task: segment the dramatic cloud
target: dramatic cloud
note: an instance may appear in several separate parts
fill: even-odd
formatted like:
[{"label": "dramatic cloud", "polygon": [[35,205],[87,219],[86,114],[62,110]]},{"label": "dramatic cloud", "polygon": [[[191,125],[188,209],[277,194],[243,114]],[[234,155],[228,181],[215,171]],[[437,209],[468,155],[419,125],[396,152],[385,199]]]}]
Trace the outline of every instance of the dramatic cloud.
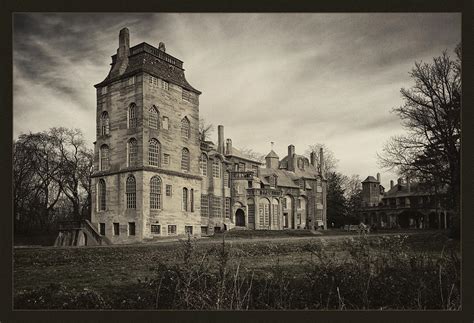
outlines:
[{"label": "dramatic cloud", "polygon": [[[188,81],[203,93],[200,99],[200,113],[209,123],[225,125],[225,136],[233,139],[234,145],[265,153],[270,150],[270,141],[275,141],[275,151],[283,158],[288,144],[294,144],[298,153],[303,153],[309,145],[318,142],[325,143],[339,159],[339,170],[347,175],[358,174],[362,177],[377,173],[376,154],[390,136],[402,132],[399,120],[389,111],[402,103],[399,90],[410,85],[409,72],[415,61],[428,61],[445,50],[452,51],[461,38],[461,14],[426,13],[410,14],[212,14],[14,14],[14,138],[23,132],[38,131],[54,126],[78,127],[82,129],[91,145],[95,138],[95,84],[103,80],[109,71],[111,58],[118,48],[118,31],[125,26],[130,29],[132,46],[144,41],[156,46],[161,41],[166,42],[167,52],[183,61]],[[385,186],[393,175],[381,172]]]}]

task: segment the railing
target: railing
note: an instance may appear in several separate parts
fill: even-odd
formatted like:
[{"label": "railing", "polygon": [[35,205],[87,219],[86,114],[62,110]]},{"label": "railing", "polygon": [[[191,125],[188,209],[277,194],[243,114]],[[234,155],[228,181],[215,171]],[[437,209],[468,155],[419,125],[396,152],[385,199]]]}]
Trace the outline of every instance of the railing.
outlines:
[{"label": "railing", "polygon": [[143,44],[142,46],[135,47],[131,49],[131,55],[133,55],[144,51],[145,52],[152,54],[152,55],[180,68],[182,68],[183,62],[160,50],[152,46],[147,44]]},{"label": "railing", "polygon": [[252,171],[232,171],[231,174],[231,179],[238,180],[246,179],[247,180],[252,180],[254,177],[254,172]]},{"label": "railing", "polygon": [[278,197],[282,196],[282,192],[280,190],[272,189],[252,188],[248,188],[247,191],[248,195],[253,196],[267,196]]}]

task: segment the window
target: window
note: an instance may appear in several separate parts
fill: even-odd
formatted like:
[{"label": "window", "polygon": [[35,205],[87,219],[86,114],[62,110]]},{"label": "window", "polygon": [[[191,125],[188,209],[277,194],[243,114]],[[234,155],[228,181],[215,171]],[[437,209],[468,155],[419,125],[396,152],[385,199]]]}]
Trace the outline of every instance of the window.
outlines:
[{"label": "window", "polygon": [[190,211],[193,212],[194,212],[194,191],[192,188],[190,191]]},{"label": "window", "polygon": [[245,172],[246,166],[245,168],[245,163],[239,163],[238,166],[239,167],[238,170],[243,172],[244,170]]},{"label": "window", "polygon": [[221,217],[222,215],[222,209],[221,198],[219,197],[214,197],[213,200],[213,216],[216,217]]},{"label": "window", "polygon": [[208,195],[201,194],[201,216],[205,216],[208,217],[209,215],[209,200]]},{"label": "window", "polygon": [[300,179],[298,183],[300,188],[300,189],[304,189],[304,180],[302,179]]},{"label": "window", "polygon": [[279,205],[278,200],[274,199],[273,198],[273,203],[272,218],[272,222],[274,226],[276,226],[278,225],[279,213]]},{"label": "window", "polygon": [[248,199],[247,201],[248,209],[248,220],[249,224],[254,224],[255,222],[255,205],[253,200],[252,199]]},{"label": "window", "polygon": [[165,165],[169,165],[170,163],[170,155],[168,154],[164,154],[163,157],[163,164]]},{"label": "window", "polygon": [[260,202],[259,207],[259,220],[260,226],[268,226],[269,224],[269,212],[270,204],[268,200],[264,199]]},{"label": "window", "polygon": [[187,188],[183,188],[182,201],[182,210],[184,211],[188,211],[188,190]]},{"label": "window", "polygon": [[277,185],[277,177],[273,175],[274,176],[270,176],[270,186],[272,187],[276,187]]},{"label": "window", "polygon": [[102,136],[110,134],[109,133],[109,117],[108,112],[104,111],[101,115],[101,129],[100,133]]},{"label": "window", "polygon": [[151,233],[153,234],[157,234],[157,235],[161,234],[161,226],[159,225],[151,225]]},{"label": "window", "polygon": [[200,167],[201,173],[203,176],[207,176],[207,163],[208,159],[206,155],[207,154],[202,153],[201,155],[200,162]]},{"label": "window", "polygon": [[189,171],[189,166],[190,168],[189,161],[189,151],[187,148],[183,148],[182,150],[181,167],[182,170]]},{"label": "window", "polygon": [[169,235],[174,234],[176,234],[177,229],[176,225],[168,225],[168,233]]},{"label": "window", "polygon": [[131,175],[127,178],[126,185],[126,191],[127,209],[135,209],[136,207],[136,183],[135,179],[133,175]]},{"label": "window", "polygon": [[181,137],[186,140],[190,137],[190,123],[187,117],[184,117],[181,121]]},{"label": "window", "polygon": [[299,212],[297,215],[297,224],[301,224],[301,215]]},{"label": "window", "polygon": [[103,95],[107,94],[108,90],[107,86],[103,87],[101,89],[101,94]]},{"label": "window", "polygon": [[100,235],[105,235],[105,223],[99,223],[99,231]]},{"label": "window", "polygon": [[225,216],[226,218],[230,218],[230,204],[231,200],[228,196],[226,199],[225,197]]},{"label": "window", "polygon": [[99,182],[99,186],[98,184],[99,190],[98,194],[99,196],[99,211],[104,210],[106,210],[106,184],[104,179],[100,179]]},{"label": "window", "polygon": [[239,171],[239,165],[240,164],[236,163],[234,165],[234,171]]},{"label": "window", "polygon": [[134,236],[135,234],[135,222],[129,222],[128,225],[128,233],[130,236]]},{"label": "window", "polygon": [[154,138],[151,138],[149,142],[149,165],[154,166],[160,166],[160,158],[161,152],[160,154],[161,148],[160,150],[161,145],[160,145],[159,141]]},{"label": "window", "polygon": [[136,106],[133,102],[132,104],[130,104],[128,111],[128,128],[136,128],[137,124],[137,115]]},{"label": "window", "polygon": [[220,177],[220,162],[218,158],[216,157],[213,161],[213,177],[218,178]]},{"label": "window", "polygon": [[158,84],[158,79],[150,75],[149,78],[149,84],[153,86],[157,86]]},{"label": "window", "polygon": [[113,223],[113,235],[117,236],[120,235],[119,224],[120,223]]},{"label": "window", "polygon": [[301,209],[301,198],[298,198],[297,203],[297,208]]},{"label": "window", "polygon": [[138,157],[138,148],[137,141],[135,138],[131,138],[128,142],[128,165],[129,167],[134,166],[136,166]]},{"label": "window", "polygon": [[152,106],[149,111],[149,127],[152,129],[159,129],[159,113],[156,107],[154,106]]},{"label": "window", "polygon": [[208,227],[206,226],[201,226],[201,235],[207,235],[208,233]]},{"label": "window", "polygon": [[163,129],[168,130],[169,128],[169,118],[165,116],[164,116],[162,120],[162,123]]},{"label": "window", "polygon": [[287,207],[287,201],[286,197],[283,197],[282,200],[282,206],[285,210]]},{"label": "window", "polygon": [[224,173],[224,187],[230,187],[230,183],[229,179],[230,175],[229,177],[229,173],[230,172],[226,171]]},{"label": "window", "polygon": [[171,197],[172,195],[172,185],[166,185],[166,196],[167,196]]},{"label": "window", "polygon": [[185,233],[191,235],[193,234],[193,227],[191,226],[185,226]]},{"label": "window", "polygon": [[105,171],[109,169],[109,147],[105,144],[100,147],[100,163],[99,168],[101,171]]},{"label": "window", "polygon": [[256,165],[252,165],[252,170],[256,176],[257,172],[258,174],[258,166]]},{"label": "window", "polygon": [[153,176],[150,181],[150,209],[161,209],[161,199],[162,195],[161,184],[161,179],[157,176]]},{"label": "window", "polygon": [[135,84],[135,76],[133,76],[129,78],[128,81],[128,85],[132,85]]},{"label": "window", "polygon": [[182,99],[188,102],[191,102],[192,93],[189,91],[183,88],[182,91]]},{"label": "window", "polygon": [[252,181],[248,181],[248,188],[252,188],[253,186],[253,182]]},{"label": "window", "polygon": [[158,81],[160,81],[159,84],[160,82],[160,87],[165,90],[169,90],[169,83],[161,79]]}]

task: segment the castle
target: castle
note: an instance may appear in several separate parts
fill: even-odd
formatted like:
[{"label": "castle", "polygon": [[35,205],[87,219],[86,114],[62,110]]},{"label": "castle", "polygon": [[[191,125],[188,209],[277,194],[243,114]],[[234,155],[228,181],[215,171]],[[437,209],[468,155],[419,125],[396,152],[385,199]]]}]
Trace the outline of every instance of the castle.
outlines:
[{"label": "castle", "polygon": [[450,227],[452,220],[452,211],[442,207],[442,199],[445,192],[436,192],[432,186],[416,182],[412,182],[410,178],[403,179],[399,178],[396,185],[392,179],[390,182],[390,188],[386,193],[384,188],[381,184],[380,174],[377,173],[376,178],[372,176],[368,176],[362,183],[362,199],[359,214],[362,222],[380,228],[392,228],[435,229],[445,229]]},{"label": "castle", "polygon": [[288,145],[288,155],[281,159],[273,150],[265,157],[265,165],[244,155],[232,145],[232,139],[224,139],[224,126],[218,126],[218,144],[201,140],[199,132],[199,98],[201,92],[189,84],[185,77],[182,61],[168,54],[162,42],[157,48],[144,42],[130,48],[128,28],[120,30],[117,54],[113,55],[110,72],[105,80],[95,85],[97,92],[97,139],[94,145],[94,171],[92,177],[92,207],[91,224],[97,228],[97,232],[112,243],[125,243],[149,240],[158,237],[186,235],[200,236],[212,234],[217,231],[241,228],[260,230],[303,229],[326,228],[326,199],[327,181],[323,172],[323,151],[318,162],[314,151],[309,158],[296,154],[294,145]]}]

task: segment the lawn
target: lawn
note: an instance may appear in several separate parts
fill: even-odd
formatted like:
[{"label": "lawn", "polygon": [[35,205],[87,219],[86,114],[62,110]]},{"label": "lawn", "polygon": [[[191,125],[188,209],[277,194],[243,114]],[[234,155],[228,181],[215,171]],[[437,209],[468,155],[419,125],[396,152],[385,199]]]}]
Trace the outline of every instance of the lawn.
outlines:
[{"label": "lawn", "polygon": [[[435,261],[451,250],[459,257],[459,243],[448,239],[443,232],[419,232],[405,236],[382,237],[370,234],[367,238],[305,234],[252,234],[242,230],[239,233],[225,234],[225,246],[222,242],[222,234],[206,239],[120,246],[61,248],[15,248],[14,253],[14,274],[15,308],[71,308],[71,296],[78,307],[77,297],[84,297],[86,304],[82,308],[215,308],[215,296],[222,292],[220,308],[297,308],[369,308],[374,302],[368,298],[364,300],[350,300],[358,282],[353,279],[347,282],[348,276],[357,275],[353,271],[374,277],[374,285],[380,275],[390,275],[383,270],[406,270],[399,265],[405,261],[409,264],[420,260],[420,265],[411,265],[411,270],[426,276],[415,278],[426,284],[418,288],[424,290],[438,281],[438,272],[427,274],[427,270],[446,269],[445,281],[446,295],[442,295],[441,308],[455,308],[458,300],[445,304],[446,300],[458,292],[458,278],[451,275],[452,262],[442,268],[437,266]],[[253,292],[267,287],[269,295],[275,292],[276,287],[290,289],[287,296],[293,299],[274,304],[274,296],[271,300]],[[346,302],[341,305],[341,295],[336,302],[333,286],[322,286],[324,274],[329,282],[342,280],[339,287],[347,286]],[[309,284],[321,294],[321,301],[305,302],[310,296],[295,291],[303,290]],[[416,302],[400,300],[400,303],[387,304],[387,308],[416,308]],[[419,307],[436,308],[437,300],[418,300]],[[240,279],[242,288],[252,292],[246,297],[242,290],[237,296],[236,283]],[[194,292],[204,289],[209,291],[208,299]],[[70,300],[57,305],[57,294]],[[45,300],[42,295],[49,292],[56,296]],[[220,289],[216,291],[215,286],[228,286],[225,293]],[[409,273],[395,273],[382,279],[399,275],[403,277]],[[267,282],[271,281],[280,285],[271,287]],[[95,297],[99,299],[93,304],[87,303]],[[394,266],[385,268],[391,260]],[[381,280],[378,288],[387,282]],[[380,268],[373,267],[381,261]]]}]

